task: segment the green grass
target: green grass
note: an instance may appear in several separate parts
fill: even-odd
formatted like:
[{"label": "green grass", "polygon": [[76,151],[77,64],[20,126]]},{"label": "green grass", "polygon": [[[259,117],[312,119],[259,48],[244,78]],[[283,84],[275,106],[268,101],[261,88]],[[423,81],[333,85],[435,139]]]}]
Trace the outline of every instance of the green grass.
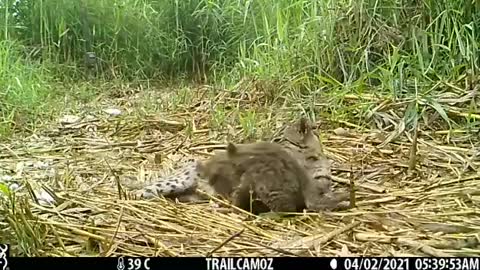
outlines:
[{"label": "green grass", "polygon": [[50,76],[44,66],[33,64],[24,59],[19,49],[22,45],[8,40],[4,40],[0,42],[0,135],[10,135],[14,127],[20,127],[23,129],[32,127],[29,120],[39,117],[48,117],[49,103],[53,89],[44,82],[48,81]]},{"label": "green grass", "polygon": [[[337,117],[346,118],[365,114],[373,108],[367,104],[347,105],[343,100],[345,94],[375,94],[392,100],[417,96],[434,101],[440,93],[451,90],[453,85],[465,91],[469,90],[463,79],[466,73],[472,78],[478,77],[479,56],[480,4],[472,0],[450,1],[322,1],[294,0],[223,1],[213,0],[160,1],[138,0],[84,0],[80,1],[60,0],[41,1],[25,0],[15,4],[10,0],[1,6],[0,33],[4,40],[1,44],[1,95],[8,97],[1,104],[2,120],[1,133],[8,133],[17,114],[30,121],[37,118],[35,110],[39,101],[52,101],[51,89],[60,84],[77,89],[88,88],[81,85],[92,78],[83,61],[86,51],[94,51],[99,60],[94,79],[100,81],[114,80],[118,81],[199,80],[223,88],[230,89],[244,78],[256,78],[275,102],[280,98],[309,100],[320,91],[331,100],[324,109]],[[254,131],[250,123],[256,117],[248,111],[239,117],[248,134]],[[98,91],[73,94],[76,98],[91,100]],[[303,104],[305,111],[315,110],[315,103]],[[179,103],[189,95],[179,95]],[[70,90],[62,95],[72,96]]]}]

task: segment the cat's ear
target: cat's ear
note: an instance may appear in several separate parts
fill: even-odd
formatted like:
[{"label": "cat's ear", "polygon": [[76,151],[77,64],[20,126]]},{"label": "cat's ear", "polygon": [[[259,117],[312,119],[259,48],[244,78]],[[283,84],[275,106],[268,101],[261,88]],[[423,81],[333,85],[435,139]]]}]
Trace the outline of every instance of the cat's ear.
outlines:
[{"label": "cat's ear", "polygon": [[321,143],[316,133],[314,132],[312,123],[311,123],[304,117],[302,117],[299,121],[297,127],[298,125],[299,132],[301,135],[302,141],[304,145],[314,148],[321,148]]},{"label": "cat's ear", "polygon": [[302,134],[304,134],[311,131],[312,129],[312,128],[307,118],[302,116],[298,121],[297,123],[298,131]]},{"label": "cat's ear", "polygon": [[237,153],[237,148],[233,143],[229,142],[227,146],[227,152],[229,156],[234,155]]}]

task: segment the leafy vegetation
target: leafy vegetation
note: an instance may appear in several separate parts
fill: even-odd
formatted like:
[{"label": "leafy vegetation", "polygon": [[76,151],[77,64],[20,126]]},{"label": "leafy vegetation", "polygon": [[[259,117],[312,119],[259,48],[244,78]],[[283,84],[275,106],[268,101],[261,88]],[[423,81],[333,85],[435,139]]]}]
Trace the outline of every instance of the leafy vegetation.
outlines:
[{"label": "leafy vegetation", "polygon": [[[390,100],[414,96],[417,102],[427,99],[433,110],[448,118],[446,111],[436,100],[445,91],[470,91],[478,79],[479,56],[480,4],[472,0],[450,1],[367,1],[312,1],[304,0],[214,1],[88,0],[77,1],[63,0],[38,1],[28,0],[3,0],[1,6],[0,85],[1,134],[13,131],[16,119],[24,119],[28,124],[38,121],[42,107],[66,95],[95,96],[69,91],[52,93],[52,89],[80,88],[93,72],[97,82],[111,80],[122,81],[197,80],[229,89],[244,78],[256,78],[275,98],[288,96],[294,98],[310,97],[320,91],[331,99],[326,108],[332,117],[345,118],[364,116],[371,108],[367,103],[348,104],[343,101],[349,93],[360,97],[366,94],[374,94]],[[90,71],[85,63],[86,52],[94,52],[97,58],[96,71]],[[242,125],[246,125],[252,115],[242,117]],[[304,108],[316,107],[305,99]]]}]

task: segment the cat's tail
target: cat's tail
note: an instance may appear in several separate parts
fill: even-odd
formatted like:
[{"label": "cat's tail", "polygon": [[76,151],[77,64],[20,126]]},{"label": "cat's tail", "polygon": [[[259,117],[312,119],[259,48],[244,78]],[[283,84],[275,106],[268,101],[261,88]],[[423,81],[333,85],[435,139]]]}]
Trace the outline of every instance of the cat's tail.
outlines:
[{"label": "cat's tail", "polygon": [[164,176],[151,176],[148,184],[147,184],[131,179],[127,182],[122,183],[129,189],[135,190],[134,194],[138,197],[145,199],[149,199],[160,196],[170,197],[193,192],[197,188],[199,175],[196,170],[196,161],[189,161],[184,164],[169,174]]}]

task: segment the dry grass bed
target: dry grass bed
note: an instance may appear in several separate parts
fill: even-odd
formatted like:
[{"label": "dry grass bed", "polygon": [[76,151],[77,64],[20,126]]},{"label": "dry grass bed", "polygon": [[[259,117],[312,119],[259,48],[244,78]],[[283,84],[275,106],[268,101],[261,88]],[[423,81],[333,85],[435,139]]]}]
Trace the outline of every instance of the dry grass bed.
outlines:
[{"label": "dry grass bed", "polygon": [[[383,146],[384,138],[371,132],[335,131],[326,124],[322,126],[323,141],[327,155],[335,161],[334,171],[336,187],[346,187],[353,178],[357,186],[357,207],[348,211],[324,213],[300,213],[293,216],[273,216],[255,217],[233,208],[214,198],[202,204],[184,204],[165,199],[144,201],[133,198],[125,199],[119,190],[115,179],[131,175],[137,177],[139,181],[148,181],[150,176],[169,172],[180,159],[203,156],[207,151],[220,146],[228,138],[239,142],[242,135],[234,124],[224,132],[209,132],[209,112],[212,100],[235,103],[240,107],[262,108],[262,99],[246,95],[227,98],[226,93],[207,99],[200,94],[186,106],[176,108],[177,113],[171,114],[137,116],[133,114],[110,117],[99,116],[64,125],[58,124],[37,135],[1,145],[0,162],[1,174],[10,176],[31,188],[32,194],[18,195],[14,203],[4,199],[0,209],[4,216],[0,221],[4,241],[13,243],[15,253],[32,256],[113,256],[122,255],[145,256],[279,256],[405,256],[414,255],[440,256],[479,255],[480,204],[479,173],[474,169],[479,165],[475,149],[468,142],[456,141],[456,147],[444,145],[434,136],[420,136],[418,140],[417,163],[415,172],[407,173],[411,143],[405,135]],[[262,119],[257,119],[259,126],[286,122],[285,113],[270,114],[264,109]],[[56,203],[51,205],[34,200],[47,196],[41,194],[42,189],[51,191]]]}]

